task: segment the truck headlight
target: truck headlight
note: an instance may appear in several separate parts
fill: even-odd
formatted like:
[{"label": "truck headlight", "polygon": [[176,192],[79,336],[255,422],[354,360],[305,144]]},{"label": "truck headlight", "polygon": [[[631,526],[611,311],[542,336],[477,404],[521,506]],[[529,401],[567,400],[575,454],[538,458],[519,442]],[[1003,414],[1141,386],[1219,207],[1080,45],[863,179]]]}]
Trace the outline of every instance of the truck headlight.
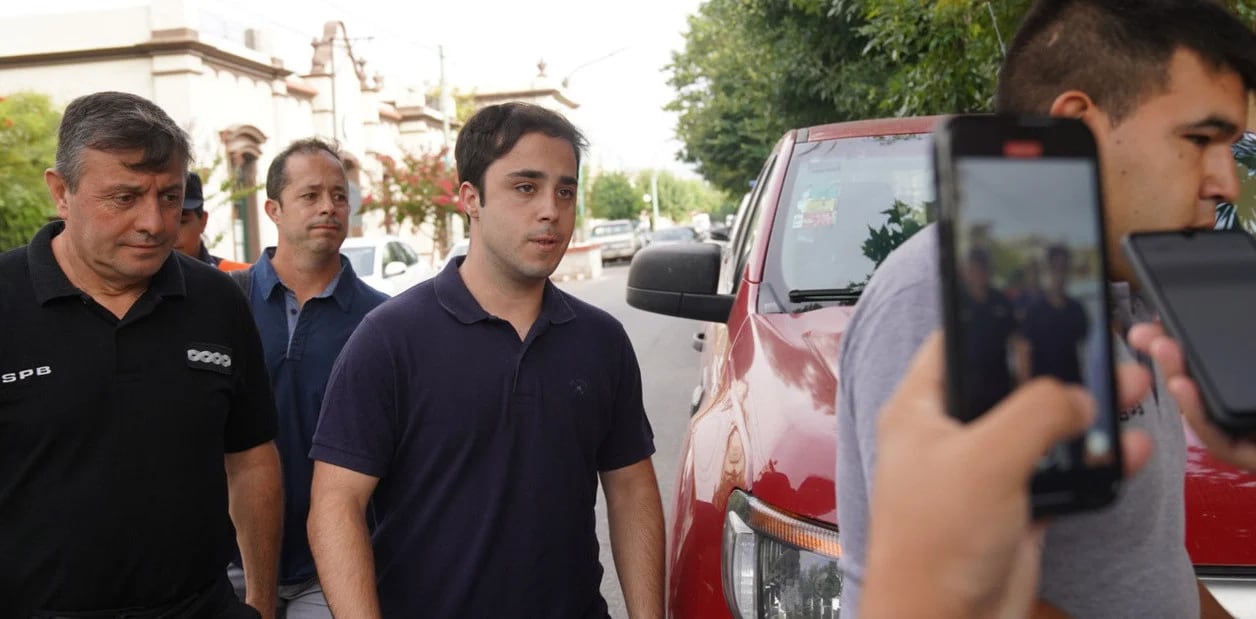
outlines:
[{"label": "truck headlight", "polygon": [[838,565],[840,550],[837,532],[830,527],[790,516],[736,489],[730,497],[724,526],[721,556],[725,599],[735,618],[742,619],[833,619],[838,618],[842,578]]}]

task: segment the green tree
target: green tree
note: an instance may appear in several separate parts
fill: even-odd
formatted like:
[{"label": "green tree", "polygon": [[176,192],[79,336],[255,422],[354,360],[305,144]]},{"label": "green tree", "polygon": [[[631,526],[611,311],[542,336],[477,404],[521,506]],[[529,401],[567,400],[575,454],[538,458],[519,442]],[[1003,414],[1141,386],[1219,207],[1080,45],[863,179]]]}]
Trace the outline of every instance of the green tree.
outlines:
[{"label": "green tree", "polygon": [[435,153],[406,153],[398,160],[386,155],[376,155],[383,168],[381,180],[375,184],[368,196],[364,198],[361,209],[364,212],[376,210],[384,212],[385,230],[392,234],[394,227],[409,224],[417,232],[425,222],[433,224],[435,247],[443,255],[449,248],[449,222],[452,215],[463,212],[458,202],[457,190],[458,186],[456,170],[445,165],[446,150]]},{"label": "green tree", "polygon": [[588,198],[589,217],[604,219],[635,219],[644,207],[643,192],[633,185],[627,175],[621,172],[605,172],[595,177]]},{"label": "green tree", "polygon": [[878,82],[884,74],[882,59],[861,53],[868,42],[857,30],[865,23],[858,12],[814,0],[708,0],[690,20],[683,50],[675,52],[667,69],[676,97],[666,108],[679,113],[677,134],[683,145],[682,159],[697,164],[699,172],[715,186],[737,196],[744,193],[775,142],[789,128],[864,117],[877,105]]},{"label": "green tree", "polygon": [[[1003,60],[1003,50],[1010,42],[1033,1],[1029,0],[935,0],[927,2],[916,0],[809,0],[827,5],[834,10],[843,7],[861,14],[865,23],[856,30],[868,41],[863,53],[889,59],[876,116],[905,116],[992,111],[998,70]],[[1241,20],[1250,25],[1256,24],[1256,0],[1225,0],[1224,4]],[[792,0],[795,5],[807,0]]]},{"label": "green tree", "polygon": [[992,107],[997,74],[1003,57],[1002,48],[1012,37],[1031,0],[942,0],[931,2],[912,0],[862,0],[860,10],[866,22],[857,29],[867,40],[865,53],[888,59],[881,95],[872,116],[907,116],[990,111]]},{"label": "green tree", "polygon": [[44,182],[44,171],[55,162],[56,135],[61,116],[45,95],[27,92],[19,92],[6,97],[0,97],[0,251],[27,244],[34,233],[56,212]]},{"label": "green tree", "polygon": [[[704,177],[733,196],[741,196],[779,137],[789,128],[859,119],[990,111],[1004,45],[1009,43],[1031,2],[1026,0],[707,0],[689,20],[683,49],[674,53],[667,71],[676,96],[666,108],[678,113],[677,135],[683,146],[681,157],[696,164]],[[1256,0],[1226,0],[1226,4],[1246,23],[1256,23]]]},{"label": "green tree", "polygon": [[[450,88],[450,97],[454,107],[454,116],[450,119],[460,125],[465,124],[477,110],[476,101],[476,94],[474,90],[468,91],[463,91],[457,88]],[[433,87],[426,92],[426,99],[432,107],[439,109],[440,103],[440,87]]]},{"label": "green tree", "polygon": [[892,207],[881,213],[888,215],[886,223],[877,228],[869,227],[869,237],[861,247],[863,253],[879,267],[891,252],[924,227],[924,207],[914,209],[904,202],[896,199]]},{"label": "green tree", "polygon": [[730,202],[726,193],[703,179],[682,178],[667,170],[658,171],[646,170],[638,173],[636,185],[640,188],[642,193],[648,192],[651,185],[651,176],[657,173],[657,186],[660,215],[677,222],[688,221],[692,213],[701,212],[715,215],[727,208],[726,203]]}]

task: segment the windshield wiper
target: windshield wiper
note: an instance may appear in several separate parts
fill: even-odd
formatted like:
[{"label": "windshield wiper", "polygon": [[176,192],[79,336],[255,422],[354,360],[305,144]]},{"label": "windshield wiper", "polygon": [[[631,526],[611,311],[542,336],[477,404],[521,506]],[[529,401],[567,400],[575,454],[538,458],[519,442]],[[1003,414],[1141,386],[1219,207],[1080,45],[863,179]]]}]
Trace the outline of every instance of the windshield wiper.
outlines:
[{"label": "windshield wiper", "polygon": [[791,290],[787,293],[791,303],[801,303],[811,301],[835,301],[854,304],[860,297],[863,287],[849,287],[845,288]]}]

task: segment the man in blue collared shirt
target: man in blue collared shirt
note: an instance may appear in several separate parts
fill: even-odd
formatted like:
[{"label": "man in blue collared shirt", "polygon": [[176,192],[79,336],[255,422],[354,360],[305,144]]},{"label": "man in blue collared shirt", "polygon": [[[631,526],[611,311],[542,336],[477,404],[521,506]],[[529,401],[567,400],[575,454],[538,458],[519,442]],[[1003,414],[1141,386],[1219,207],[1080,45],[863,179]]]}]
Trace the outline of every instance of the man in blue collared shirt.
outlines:
[{"label": "man in blue collared shirt", "polygon": [[[305,530],[313,465],[308,457],[326,383],[340,350],[364,316],[388,297],[358,280],[348,260],[338,253],[346,235],[349,214],[347,178],[339,155],[331,146],[314,138],[295,142],[275,157],[267,173],[265,212],[278,227],[278,246],[267,249],[250,269],[249,299],[262,341],[279,414],[278,444],[282,463],[285,495],[283,544],[280,558],[278,616],[293,619],[331,616],[318,581]],[[234,566],[229,571],[241,597],[243,584]]]}]

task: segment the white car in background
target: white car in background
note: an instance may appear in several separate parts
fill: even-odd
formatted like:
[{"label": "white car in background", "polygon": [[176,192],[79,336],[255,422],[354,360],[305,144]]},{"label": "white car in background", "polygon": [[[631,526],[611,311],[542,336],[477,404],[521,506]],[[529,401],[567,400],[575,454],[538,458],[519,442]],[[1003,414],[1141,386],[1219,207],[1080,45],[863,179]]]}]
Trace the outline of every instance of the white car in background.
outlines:
[{"label": "white car in background", "polygon": [[597,222],[590,228],[589,239],[600,244],[603,262],[626,258],[631,260],[641,246],[641,241],[636,233],[634,223],[628,219]]},{"label": "white car in background", "polygon": [[433,276],[435,271],[408,242],[394,236],[348,237],[341,247],[341,254],[348,258],[357,276],[369,285],[390,296],[394,296],[416,284]]},{"label": "white car in background", "polygon": [[443,270],[450,260],[454,259],[460,256],[465,256],[469,248],[469,238],[464,238],[455,242],[450,248],[445,256],[440,262],[436,269],[438,271]]}]

